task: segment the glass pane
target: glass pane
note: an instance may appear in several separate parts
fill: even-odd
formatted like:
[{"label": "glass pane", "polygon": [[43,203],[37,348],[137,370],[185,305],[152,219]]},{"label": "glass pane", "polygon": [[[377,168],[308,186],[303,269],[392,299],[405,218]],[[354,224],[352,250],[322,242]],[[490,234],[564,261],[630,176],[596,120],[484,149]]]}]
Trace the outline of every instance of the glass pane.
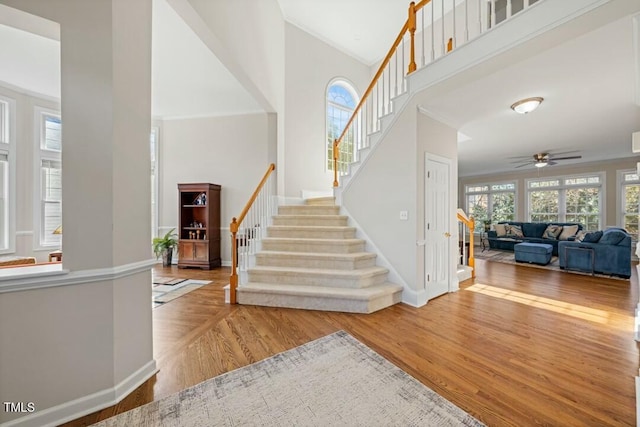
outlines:
[{"label": "glass pane", "polygon": [[8,249],[8,176],[8,162],[5,154],[0,159],[0,249]]},{"label": "glass pane", "polygon": [[566,190],[566,203],[567,221],[569,221],[569,214],[575,214],[592,213],[598,215],[599,213],[599,188],[578,188],[574,189],[570,189]]},{"label": "glass pane", "polygon": [[468,193],[479,192],[488,192],[489,188],[490,187],[486,185],[480,186],[467,186],[466,192]]},{"label": "glass pane", "polygon": [[638,174],[636,173],[625,173],[623,177],[623,181],[626,182],[634,182],[640,180],[640,178]]},{"label": "glass pane", "polygon": [[639,219],[638,215],[625,215],[624,220],[623,228],[624,228],[633,236],[637,236],[639,228]]},{"label": "glass pane", "polygon": [[492,195],[492,203],[491,222],[496,223],[502,221],[513,221],[515,218],[515,193],[509,192],[497,193]]},{"label": "glass pane", "polygon": [[555,190],[549,191],[533,191],[529,193],[529,215],[532,222],[537,222],[558,221],[558,209],[559,191]]},{"label": "glass pane", "polygon": [[467,213],[475,219],[475,231],[479,232],[484,230],[484,221],[489,221],[488,210],[488,194],[478,194],[474,195],[467,195]]},{"label": "glass pane", "polygon": [[498,191],[515,190],[515,184],[513,183],[506,183],[502,184],[495,184],[491,186],[492,191]]},{"label": "glass pane", "polygon": [[354,98],[351,94],[349,90],[339,84],[335,84],[329,87],[328,94],[328,98],[329,102],[337,104],[340,106],[346,107],[351,110],[354,110],[356,106],[356,102]]},{"label": "glass pane", "polygon": [[53,116],[48,115],[44,115],[44,140],[41,147],[48,150],[61,151],[61,122],[60,118]]},{"label": "glass pane", "polygon": [[639,196],[640,190],[640,185],[628,185],[623,187],[624,201],[623,200],[624,206],[623,204],[624,213],[639,213],[639,206],[640,200]]},{"label": "glass pane", "polygon": [[41,244],[46,245],[60,245],[60,234],[53,234],[54,230],[62,224],[61,220],[62,214],[61,203],[57,201],[43,201],[43,218]]},{"label": "glass pane", "polygon": [[533,181],[529,181],[529,188],[535,188],[552,187],[559,186],[560,184],[559,180],[554,180]]}]

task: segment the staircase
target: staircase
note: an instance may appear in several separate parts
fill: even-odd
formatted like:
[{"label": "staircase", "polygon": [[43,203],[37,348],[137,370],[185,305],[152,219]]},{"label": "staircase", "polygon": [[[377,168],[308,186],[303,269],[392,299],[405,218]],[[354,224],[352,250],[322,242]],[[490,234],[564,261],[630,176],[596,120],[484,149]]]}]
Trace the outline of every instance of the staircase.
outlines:
[{"label": "staircase", "polygon": [[273,225],[267,228],[267,237],[262,240],[262,250],[255,254],[256,266],[247,270],[248,282],[237,287],[237,298],[239,304],[360,313],[370,313],[400,302],[403,287],[387,282],[387,269],[376,266],[376,254],[365,252],[365,241],[355,238],[356,228],[348,226],[348,217],[340,214],[333,197],[308,199],[304,205],[279,206],[278,214],[273,217]]}]

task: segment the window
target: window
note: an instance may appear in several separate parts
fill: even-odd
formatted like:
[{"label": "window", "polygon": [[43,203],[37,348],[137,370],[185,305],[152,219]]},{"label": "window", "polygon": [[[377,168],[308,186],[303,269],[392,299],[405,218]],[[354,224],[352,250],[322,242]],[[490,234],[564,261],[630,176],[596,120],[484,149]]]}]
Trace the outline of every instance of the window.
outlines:
[{"label": "window", "polygon": [[560,178],[551,178],[527,180],[528,202],[528,221],[535,222],[569,222],[582,224],[586,230],[596,230],[601,228],[602,219],[601,206],[604,191],[603,182],[603,174],[593,174],[595,175],[575,176]]},{"label": "window", "polygon": [[619,210],[620,214],[618,225],[628,231],[635,239],[638,234],[639,224],[640,182],[640,177],[636,171],[629,170],[627,171],[619,171],[618,175],[620,192],[620,206]]},{"label": "window", "polygon": [[36,192],[38,199],[38,211],[35,219],[37,234],[37,246],[41,248],[60,247],[61,243],[61,235],[53,233],[62,223],[62,166],[61,162],[62,140],[61,134],[62,130],[61,118],[57,113],[37,107],[36,112],[39,137],[37,141],[38,156],[36,156],[38,165],[37,169],[39,176],[37,181],[38,187]]},{"label": "window", "polygon": [[[338,80],[331,83],[327,90],[327,138],[326,142],[327,162],[327,170],[333,171],[333,142],[340,136],[352,115],[358,103],[356,93],[352,85],[342,80]],[[347,165],[354,161],[355,145],[355,134],[357,131],[357,123],[354,123],[349,129],[341,142],[339,147],[338,168],[339,171],[345,171]]]},{"label": "window", "polygon": [[13,195],[14,183],[13,174],[14,170],[13,149],[14,132],[12,128],[13,121],[15,118],[15,101],[0,96],[0,251],[5,252],[11,252],[15,241],[12,235],[12,231],[13,223],[12,219],[15,208],[12,204],[14,201]]},{"label": "window", "polygon": [[466,206],[466,212],[475,219],[475,231],[480,233],[484,228],[484,222],[514,221],[515,217],[515,205],[516,195],[514,182],[508,182],[506,183],[484,184],[467,185],[465,188]]}]

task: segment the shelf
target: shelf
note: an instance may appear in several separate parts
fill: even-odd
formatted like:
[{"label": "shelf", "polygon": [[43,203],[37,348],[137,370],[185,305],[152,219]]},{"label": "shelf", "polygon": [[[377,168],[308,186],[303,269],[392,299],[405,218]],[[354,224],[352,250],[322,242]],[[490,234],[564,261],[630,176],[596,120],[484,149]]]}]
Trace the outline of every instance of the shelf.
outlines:
[{"label": "shelf", "polygon": [[208,206],[206,205],[192,205],[186,204],[181,206],[184,208],[204,208]]},{"label": "shelf", "polygon": [[206,231],[207,227],[182,227],[182,229],[187,230],[202,230]]},{"label": "shelf", "polygon": [[185,242],[207,242],[210,240],[206,239],[179,239],[180,241]]}]

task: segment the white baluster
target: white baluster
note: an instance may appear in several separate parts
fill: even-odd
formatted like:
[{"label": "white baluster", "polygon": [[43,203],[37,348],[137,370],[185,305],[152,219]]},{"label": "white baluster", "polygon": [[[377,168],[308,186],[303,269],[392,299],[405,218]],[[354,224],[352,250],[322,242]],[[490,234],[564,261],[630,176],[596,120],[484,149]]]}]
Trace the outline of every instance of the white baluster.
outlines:
[{"label": "white baluster", "polygon": [[483,19],[482,21],[483,11],[483,5],[482,0],[478,0],[478,35],[482,33],[483,31],[482,25]]},{"label": "white baluster", "polygon": [[442,32],[441,30],[442,36],[441,51],[441,55],[443,55],[446,53],[445,40],[445,32],[444,11],[444,0],[441,0],[441,26]]},{"label": "white baluster", "polygon": [[394,65],[395,73],[395,79],[394,77],[395,85],[395,91],[396,97],[398,94],[398,74],[399,76],[398,69],[398,51],[397,46],[394,54],[395,66]]},{"label": "white baluster", "polygon": [[469,39],[469,30],[468,11],[468,0],[464,0],[465,16],[465,23],[464,36],[464,40],[466,43]]},{"label": "white baluster", "polygon": [[507,6],[506,15],[506,19],[509,19],[512,15],[512,0],[507,0]]},{"label": "white baluster", "polygon": [[453,30],[452,45],[452,49],[456,47],[457,46],[456,37],[456,9],[455,0],[452,0],[452,8]]},{"label": "white baluster", "polygon": [[523,10],[524,9],[525,9],[529,7],[529,0],[524,0]]},{"label": "white baluster", "polygon": [[425,8],[422,8],[420,12],[421,14],[421,20],[422,30],[421,34],[422,44],[422,58],[421,56],[422,62],[422,66],[426,66],[425,49],[425,27],[424,22]]},{"label": "white baluster", "polygon": [[434,6],[434,1],[430,1],[431,7],[431,61],[434,61],[435,57],[435,39],[434,32],[435,34],[434,25],[434,13],[435,15]]},{"label": "white baluster", "polygon": [[388,113],[392,112],[391,111],[391,101],[392,97],[391,90],[391,65],[390,61],[387,65],[388,88]]},{"label": "white baluster", "polygon": [[381,77],[380,75],[380,80],[378,80],[382,82],[382,89],[381,87],[382,95],[382,115],[383,115],[387,114],[386,107],[385,85],[385,72],[384,68]]}]

